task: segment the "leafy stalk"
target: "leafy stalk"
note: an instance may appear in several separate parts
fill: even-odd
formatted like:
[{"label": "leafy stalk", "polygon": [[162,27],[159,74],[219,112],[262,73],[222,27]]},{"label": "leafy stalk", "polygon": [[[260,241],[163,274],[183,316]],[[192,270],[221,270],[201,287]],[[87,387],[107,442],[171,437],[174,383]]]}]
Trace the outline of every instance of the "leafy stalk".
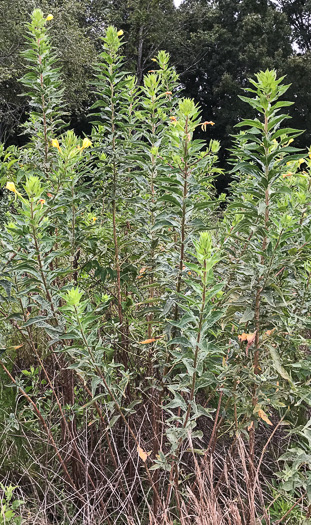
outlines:
[{"label": "leafy stalk", "polygon": [[38,154],[42,154],[43,160],[42,168],[47,177],[50,169],[50,145],[56,134],[63,125],[64,105],[62,98],[63,90],[61,86],[61,79],[59,68],[55,67],[57,61],[50,42],[48,32],[49,17],[44,17],[43,13],[41,9],[34,9],[31,21],[28,25],[28,34],[26,38],[29,46],[22,54],[26,62],[28,71],[21,80],[22,84],[29,90],[24,94],[30,97],[29,103],[31,110],[29,118],[25,125],[25,133],[29,134],[36,153],[36,159],[40,162]]}]

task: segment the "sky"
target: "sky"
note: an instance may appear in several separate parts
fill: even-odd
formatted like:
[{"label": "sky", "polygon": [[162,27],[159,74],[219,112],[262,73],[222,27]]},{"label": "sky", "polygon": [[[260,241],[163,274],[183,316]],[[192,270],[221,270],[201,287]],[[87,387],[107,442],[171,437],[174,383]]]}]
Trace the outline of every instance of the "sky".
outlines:
[{"label": "sky", "polygon": [[179,7],[183,0],[174,0],[174,3],[176,7]]}]

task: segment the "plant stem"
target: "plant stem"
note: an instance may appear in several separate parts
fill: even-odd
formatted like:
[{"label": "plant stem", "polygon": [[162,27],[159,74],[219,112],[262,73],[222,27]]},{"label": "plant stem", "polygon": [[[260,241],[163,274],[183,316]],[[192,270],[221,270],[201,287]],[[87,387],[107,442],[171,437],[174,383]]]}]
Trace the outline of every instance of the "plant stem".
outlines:
[{"label": "plant stem", "polygon": [[[184,257],[186,234],[186,201],[188,193],[188,182],[189,170],[187,156],[188,158],[188,146],[189,142],[188,133],[188,117],[186,118],[185,131],[184,156],[184,162],[183,177],[184,181],[183,188],[182,211],[181,224],[181,240],[179,262],[179,267],[176,291],[178,295],[181,290],[182,279],[182,275],[184,263]],[[177,301],[175,307],[174,320],[177,321],[178,319],[178,306]]]},{"label": "plant stem", "polygon": [[[113,177],[112,200],[113,237],[114,243],[114,263],[117,276],[117,300],[118,314],[121,332],[122,348],[123,349],[122,356],[123,364],[126,365],[125,345],[125,341],[123,321],[122,299],[121,288],[121,272],[119,258],[119,245],[118,243],[116,217],[117,216],[116,207],[117,178],[116,149],[116,131],[114,95],[114,86],[112,81],[110,81],[110,98],[111,120],[112,146],[112,159]],[[109,68],[110,76],[113,73],[112,66],[111,64]]]},{"label": "plant stem", "polygon": [[[46,110],[45,103],[44,88],[44,84],[43,75],[41,72],[40,77],[40,84],[42,92],[41,97],[42,108],[43,122],[44,144],[44,156],[45,172],[47,172],[48,152],[48,142],[47,129]],[[42,57],[40,53],[40,42],[39,44],[39,50],[38,48],[39,56],[38,58],[40,66],[42,63]]]},{"label": "plant stem", "polygon": [[203,265],[203,285],[202,300],[200,312],[198,332],[195,353],[193,366],[194,370],[193,374],[191,390],[190,395],[188,406],[185,419],[183,426],[185,429],[188,422],[190,415],[191,409],[191,405],[194,398],[195,393],[196,377],[197,377],[196,370],[198,360],[200,340],[201,340],[201,334],[204,317],[204,313],[206,302],[206,290],[207,284],[206,286],[207,275],[206,270],[207,262],[208,261],[204,260]]}]

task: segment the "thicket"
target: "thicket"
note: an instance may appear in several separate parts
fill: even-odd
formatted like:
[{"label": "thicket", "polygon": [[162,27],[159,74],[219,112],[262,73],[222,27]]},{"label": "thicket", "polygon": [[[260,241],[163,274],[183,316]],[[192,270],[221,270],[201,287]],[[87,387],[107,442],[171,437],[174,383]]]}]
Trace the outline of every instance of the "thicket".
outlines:
[{"label": "thicket", "polygon": [[229,198],[215,196],[214,182],[220,171],[217,166],[218,142],[193,139],[198,127],[207,134],[214,122],[201,120],[200,108],[190,99],[181,97],[178,77],[164,50],[153,59],[155,69],[144,76],[142,87],[123,69],[123,31],[110,26],[103,39],[100,59],[95,68],[96,101],[91,110],[93,124],[91,136],[81,139],[65,127],[62,78],[47,30],[53,16],[36,9],[27,28],[28,48],[23,54],[28,71],[21,80],[32,109],[24,128],[29,140],[24,148],[1,148],[1,185],[7,189],[1,212],[0,285],[1,358],[0,523],[113,524],[237,524],[308,523],[311,510],[310,399],[310,206],[311,156],[293,146],[301,131],[285,126],[287,84],[272,69],[258,73],[242,99],[257,116],[238,123],[232,151],[232,183]]}]

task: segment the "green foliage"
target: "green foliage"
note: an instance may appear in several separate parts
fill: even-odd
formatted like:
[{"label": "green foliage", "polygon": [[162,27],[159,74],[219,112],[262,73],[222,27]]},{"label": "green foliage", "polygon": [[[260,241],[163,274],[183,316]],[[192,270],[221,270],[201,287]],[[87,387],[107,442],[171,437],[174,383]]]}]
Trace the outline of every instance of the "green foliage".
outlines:
[{"label": "green foliage", "polygon": [[293,506],[293,502],[289,500],[284,497],[279,493],[275,492],[275,500],[270,508],[270,513],[271,519],[276,520],[282,518],[289,511],[288,520],[288,525],[308,525],[310,520],[306,519],[301,510],[295,508],[291,510],[292,506]]},{"label": "green foliage", "polygon": [[156,55],[161,47],[168,49],[167,45],[163,45],[164,42],[168,43],[175,35],[176,10],[174,6],[173,0],[131,0],[127,2],[116,0],[107,12],[108,20],[121,27],[125,30],[127,35],[126,49],[126,55],[130,64],[131,70],[136,73],[138,84],[142,84],[144,75],[150,67],[152,57]]},{"label": "green foliage", "polygon": [[[27,40],[30,47],[22,53],[27,65],[27,72],[21,80],[22,84],[27,88],[26,96],[30,97],[29,103],[31,110],[28,122],[25,124],[26,132],[31,137],[34,149],[42,156],[42,152],[44,152],[44,169],[48,171],[49,163],[49,144],[56,134],[58,129],[63,123],[61,117],[64,113],[62,94],[61,81],[59,71],[55,66],[55,56],[53,56],[47,30],[47,26],[50,22],[49,17],[45,17],[40,9],[35,9],[32,14],[31,22],[28,26],[28,35]],[[36,161],[38,165],[38,159]]]},{"label": "green foliage", "polygon": [[[183,2],[179,9],[178,32],[169,49],[181,75],[187,94],[200,102],[204,119],[216,121],[212,136],[218,139],[225,148],[231,145],[230,135],[236,122],[241,119],[252,116],[247,107],[237,99],[247,83],[247,79],[260,70],[267,68],[285,72],[287,59],[293,53],[290,42],[291,29],[286,16],[282,11],[277,9],[276,2],[245,0],[219,0],[212,2],[187,0]],[[226,155],[223,149],[222,156]]]},{"label": "green foliage", "polygon": [[16,512],[25,501],[14,499],[13,501],[13,492],[17,487],[10,485],[5,485],[0,482],[0,489],[3,493],[0,499],[0,524],[3,525],[9,524],[14,525],[21,525],[22,521],[22,518],[18,516]]},{"label": "green foliage", "polygon": [[[201,108],[192,99],[179,97],[179,80],[166,52],[160,51],[153,59],[155,66],[142,80],[141,86],[124,69],[124,32],[109,25],[102,40],[100,59],[95,68],[92,140],[78,138],[71,129],[61,135],[60,71],[54,69],[55,57],[45,29],[52,16],[44,17],[41,10],[34,10],[29,27],[29,48],[24,54],[30,65],[30,75],[23,78],[35,108],[27,125],[32,139],[28,146],[1,151],[1,183],[8,200],[1,231],[0,266],[1,379],[13,395],[0,394],[7,406],[0,415],[7,435],[1,450],[12,443],[24,452],[15,455],[10,479],[18,475],[33,497],[50,503],[64,519],[103,523],[109,515],[117,524],[136,517],[139,522],[173,520],[189,525],[188,516],[212,516],[215,524],[231,509],[242,523],[268,522],[274,511],[285,515],[290,507],[272,504],[275,491],[300,501],[310,492],[308,414],[310,403],[309,309],[310,303],[310,158],[292,144],[301,131],[283,125],[291,103],[282,99],[288,88],[272,69],[259,72],[240,100],[250,106],[255,118],[239,121],[232,151],[231,192],[224,209],[223,197],[216,199],[213,182],[221,172],[217,165],[218,141],[197,139],[197,131],[209,132],[214,122],[201,120]],[[268,453],[278,465],[270,475],[274,482],[271,494],[262,490],[264,476],[263,459]],[[12,440],[10,421],[19,432],[19,441]],[[227,469],[234,456],[235,466],[231,477]],[[62,496],[55,500],[50,487]],[[0,468],[8,469],[8,459]]]}]

